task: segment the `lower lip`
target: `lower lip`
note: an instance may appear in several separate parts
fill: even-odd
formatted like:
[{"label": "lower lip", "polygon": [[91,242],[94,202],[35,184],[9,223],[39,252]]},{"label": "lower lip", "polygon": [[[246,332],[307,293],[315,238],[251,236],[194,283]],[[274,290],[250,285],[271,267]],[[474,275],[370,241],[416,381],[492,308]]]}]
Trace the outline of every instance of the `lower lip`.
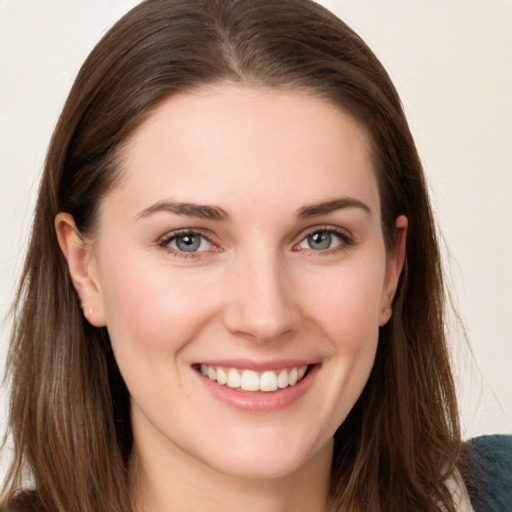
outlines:
[{"label": "lower lip", "polygon": [[287,408],[297,401],[305,394],[312,384],[320,368],[320,364],[316,364],[309,369],[305,377],[293,386],[291,386],[271,392],[258,392],[242,391],[228,387],[227,385],[221,385],[204,376],[199,372],[194,370],[201,382],[213,396],[233,408],[246,412],[258,412],[262,413],[279,411]]}]

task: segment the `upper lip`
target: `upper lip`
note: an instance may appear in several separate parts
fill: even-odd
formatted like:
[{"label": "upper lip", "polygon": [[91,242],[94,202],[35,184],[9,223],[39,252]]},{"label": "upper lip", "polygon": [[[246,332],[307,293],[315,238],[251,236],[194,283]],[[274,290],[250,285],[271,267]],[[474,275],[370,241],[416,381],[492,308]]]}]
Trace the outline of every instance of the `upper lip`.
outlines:
[{"label": "upper lip", "polygon": [[210,366],[252,370],[258,372],[273,370],[279,370],[287,368],[292,368],[312,365],[316,363],[312,360],[296,359],[285,359],[262,361],[257,361],[246,359],[225,359],[217,360],[205,360],[194,363],[193,366],[198,366],[202,364]]}]

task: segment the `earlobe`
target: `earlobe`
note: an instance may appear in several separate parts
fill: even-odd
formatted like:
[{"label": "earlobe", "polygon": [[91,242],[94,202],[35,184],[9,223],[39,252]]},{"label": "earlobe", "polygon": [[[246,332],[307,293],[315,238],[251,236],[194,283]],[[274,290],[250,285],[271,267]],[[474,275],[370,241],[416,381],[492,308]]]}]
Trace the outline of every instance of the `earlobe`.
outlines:
[{"label": "earlobe", "polygon": [[106,326],[101,289],[97,271],[95,258],[91,244],[84,240],[77,229],[73,218],[70,214],[60,212],[55,219],[55,226],[58,242],[62,252],[67,262],[71,279],[79,298],[84,315],[91,324],[97,327]]},{"label": "earlobe", "polygon": [[408,218],[402,215],[397,218],[395,226],[395,236],[394,245],[387,258],[386,267],[386,275],[381,305],[381,309],[379,317],[379,326],[383,326],[388,322],[392,315],[392,306],[400,277],[404,267],[406,254],[406,242],[408,223]]}]

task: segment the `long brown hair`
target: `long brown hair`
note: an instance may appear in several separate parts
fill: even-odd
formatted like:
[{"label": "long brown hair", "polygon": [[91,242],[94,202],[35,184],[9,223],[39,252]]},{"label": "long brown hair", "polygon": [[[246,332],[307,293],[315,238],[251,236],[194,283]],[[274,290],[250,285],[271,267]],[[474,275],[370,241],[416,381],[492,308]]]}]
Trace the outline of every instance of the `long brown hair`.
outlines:
[{"label": "long brown hair", "polygon": [[382,65],[362,40],[338,18],[310,0],[146,0],[129,12],[103,37],[83,65],[69,95],[51,141],[39,193],[30,245],[14,310],[14,321],[8,363],[11,392],[9,428],[15,451],[4,489],[4,501],[13,511],[24,507],[43,511],[118,512],[131,510],[128,482],[128,464],[132,447],[129,396],[112,354],[106,328],[93,328],[84,318],[53,228],[57,212],[70,212],[81,234],[93,235],[100,201],[117,182],[124,144],[137,126],[165,99],[172,94],[221,81],[255,86],[300,89],[329,100],[354,116],[370,134],[382,205],[382,227],[388,248],[392,245],[396,217],[404,213],[409,221],[405,269],[394,302],[394,313],[388,324],[381,328],[375,365],[363,393],[336,434],[331,489],[332,510],[408,511],[455,510],[444,481],[454,470],[461,447],[456,402],[445,337],[443,284],[437,240],[421,164],[395,89]]}]

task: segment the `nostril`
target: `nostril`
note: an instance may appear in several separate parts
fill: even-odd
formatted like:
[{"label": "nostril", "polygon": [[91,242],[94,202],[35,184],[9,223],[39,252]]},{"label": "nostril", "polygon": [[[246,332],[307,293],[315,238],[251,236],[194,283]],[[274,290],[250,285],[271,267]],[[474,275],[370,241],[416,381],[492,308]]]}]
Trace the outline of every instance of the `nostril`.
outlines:
[{"label": "nostril", "polygon": [[266,342],[280,339],[284,336],[288,335],[298,329],[299,323],[299,316],[293,313],[288,307],[269,311],[264,311],[262,307],[258,309],[257,304],[253,303],[246,305],[234,305],[225,313],[224,320],[225,327],[232,333],[259,342]]}]

